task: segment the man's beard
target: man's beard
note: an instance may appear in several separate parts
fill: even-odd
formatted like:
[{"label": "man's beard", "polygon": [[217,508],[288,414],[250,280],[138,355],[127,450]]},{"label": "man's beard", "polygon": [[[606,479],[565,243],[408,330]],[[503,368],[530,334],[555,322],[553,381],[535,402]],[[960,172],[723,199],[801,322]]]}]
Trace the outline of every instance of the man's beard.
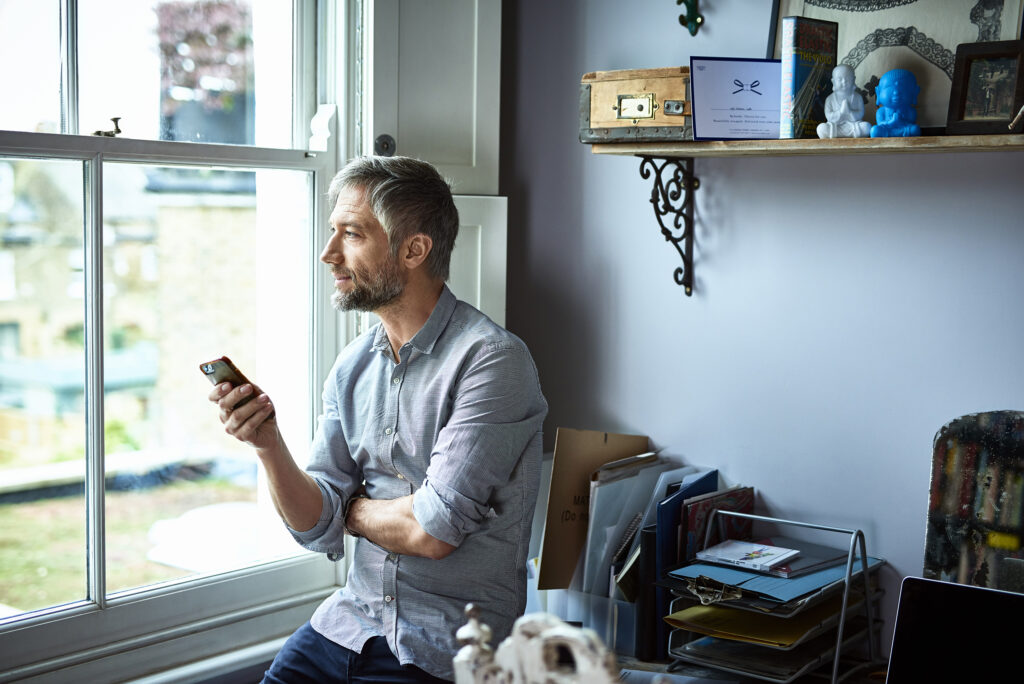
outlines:
[{"label": "man's beard", "polygon": [[391,303],[400,296],[404,288],[397,263],[389,256],[385,263],[372,275],[367,272],[357,272],[345,269],[342,273],[351,277],[354,288],[346,293],[336,289],[332,296],[332,303],[339,311],[376,311]]}]

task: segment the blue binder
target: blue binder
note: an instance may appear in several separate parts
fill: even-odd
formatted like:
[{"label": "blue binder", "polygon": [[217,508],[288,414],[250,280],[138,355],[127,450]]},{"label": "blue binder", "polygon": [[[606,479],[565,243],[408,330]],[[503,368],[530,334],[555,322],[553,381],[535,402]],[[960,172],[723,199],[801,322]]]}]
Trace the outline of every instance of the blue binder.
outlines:
[{"label": "blue binder", "polygon": [[[655,575],[659,580],[665,577],[666,573],[677,565],[678,554],[679,528],[684,500],[692,497],[717,491],[718,487],[718,470],[715,469],[689,475],[682,480],[679,488],[657,504],[656,528]],[[656,585],[655,589],[656,649],[656,659],[666,659],[669,628],[663,618],[669,614],[670,602],[669,590]]]}]

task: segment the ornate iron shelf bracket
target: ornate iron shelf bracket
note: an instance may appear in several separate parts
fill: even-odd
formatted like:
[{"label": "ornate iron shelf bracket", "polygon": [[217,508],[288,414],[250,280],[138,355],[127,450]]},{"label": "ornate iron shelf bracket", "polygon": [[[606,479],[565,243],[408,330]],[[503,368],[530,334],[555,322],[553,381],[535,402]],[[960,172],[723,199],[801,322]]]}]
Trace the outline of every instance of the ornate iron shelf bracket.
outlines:
[{"label": "ornate iron shelf bracket", "polygon": [[664,159],[641,156],[640,174],[643,179],[654,178],[650,199],[662,233],[667,241],[672,243],[681,257],[683,265],[675,269],[674,276],[676,283],[683,286],[687,296],[691,296],[693,289],[694,193],[699,187],[699,180],[694,174],[694,158],[672,158]]}]

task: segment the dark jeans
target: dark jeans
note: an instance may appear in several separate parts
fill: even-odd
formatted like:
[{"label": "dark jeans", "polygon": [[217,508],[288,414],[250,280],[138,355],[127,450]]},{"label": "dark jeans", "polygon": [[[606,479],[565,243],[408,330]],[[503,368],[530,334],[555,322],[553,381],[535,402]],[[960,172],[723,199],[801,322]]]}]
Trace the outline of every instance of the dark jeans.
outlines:
[{"label": "dark jeans", "polygon": [[360,653],[352,651],[325,638],[315,631],[308,622],[288,639],[265,674],[263,682],[267,684],[320,684],[337,683],[352,684],[368,682],[405,683],[440,683],[448,681],[434,677],[414,666],[402,666],[389,648],[384,637],[374,637],[367,641]]}]

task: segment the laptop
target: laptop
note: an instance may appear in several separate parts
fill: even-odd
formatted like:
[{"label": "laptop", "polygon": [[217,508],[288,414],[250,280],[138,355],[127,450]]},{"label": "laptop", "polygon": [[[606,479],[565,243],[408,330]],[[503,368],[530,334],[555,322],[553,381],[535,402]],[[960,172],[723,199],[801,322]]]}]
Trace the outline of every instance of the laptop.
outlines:
[{"label": "laptop", "polygon": [[902,581],[891,649],[886,684],[956,683],[964,684],[1024,681],[1024,594],[908,576]]}]

